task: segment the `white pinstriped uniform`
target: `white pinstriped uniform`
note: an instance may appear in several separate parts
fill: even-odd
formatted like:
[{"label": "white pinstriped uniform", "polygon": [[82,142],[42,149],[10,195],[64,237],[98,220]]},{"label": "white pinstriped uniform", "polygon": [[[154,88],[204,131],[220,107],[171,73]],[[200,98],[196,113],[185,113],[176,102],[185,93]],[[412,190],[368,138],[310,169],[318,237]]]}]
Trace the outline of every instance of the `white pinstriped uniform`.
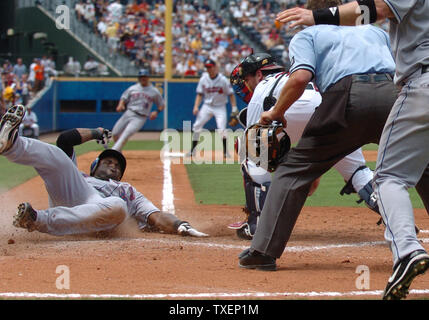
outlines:
[{"label": "white pinstriped uniform", "polygon": [[196,90],[197,94],[203,94],[203,101],[202,106],[198,113],[196,120],[193,125],[193,131],[197,134],[201,132],[205,124],[214,116],[216,121],[217,127],[220,130],[225,130],[227,122],[227,114],[226,105],[228,101],[228,96],[234,94],[230,81],[223,75],[219,73],[213,80],[206,71],[200,79]]}]

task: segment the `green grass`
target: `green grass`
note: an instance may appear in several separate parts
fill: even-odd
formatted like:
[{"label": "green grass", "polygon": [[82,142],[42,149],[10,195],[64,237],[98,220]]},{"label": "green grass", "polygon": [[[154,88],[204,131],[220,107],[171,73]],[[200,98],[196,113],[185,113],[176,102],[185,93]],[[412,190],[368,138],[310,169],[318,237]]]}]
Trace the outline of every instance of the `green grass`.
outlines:
[{"label": "green grass", "polygon": [[0,157],[0,190],[7,190],[12,188],[24,182],[37,175],[37,172],[31,167],[15,164],[10,162],[4,157]]},{"label": "green grass", "polygon": [[[245,197],[244,199],[243,181],[238,164],[229,165],[223,164],[199,164],[190,164],[185,166],[194,192],[196,203],[210,204],[244,205]],[[347,195],[341,196],[339,193],[345,183],[342,177],[335,169],[331,169],[326,174],[322,176],[320,184],[317,190],[312,196],[307,198],[305,206],[333,206],[356,207],[364,206],[364,203],[359,204],[356,202],[359,198],[357,194]],[[423,208],[422,202],[414,189],[410,189],[410,197],[415,208]],[[372,170],[375,166],[374,162],[369,162],[368,165]]]},{"label": "green grass", "polygon": [[237,164],[186,164],[187,171],[195,197],[197,203],[210,204],[217,204],[240,205],[244,205],[244,195],[243,182],[240,170],[240,166]]}]

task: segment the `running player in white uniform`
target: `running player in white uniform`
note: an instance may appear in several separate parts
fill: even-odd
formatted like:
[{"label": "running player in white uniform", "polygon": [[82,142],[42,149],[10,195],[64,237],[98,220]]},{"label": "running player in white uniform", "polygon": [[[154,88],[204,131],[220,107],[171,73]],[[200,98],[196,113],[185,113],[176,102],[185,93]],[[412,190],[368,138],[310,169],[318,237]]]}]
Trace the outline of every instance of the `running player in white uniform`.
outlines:
[{"label": "running player in white uniform", "polygon": [[[221,131],[223,143],[223,154],[226,159],[228,156],[227,147],[226,143],[227,139],[225,131],[227,122],[227,114],[226,105],[229,97],[233,112],[238,110],[237,108],[235,96],[230,83],[226,77],[218,72],[218,68],[215,62],[211,59],[207,59],[204,64],[207,70],[208,71],[201,76],[196,90],[197,94],[195,100],[193,110],[193,114],[197,116],[196,120],[193,126],[193,139],[192,148],[186,156],[190,156],[195,155],[194,150],[198,143],[200,134],[205,124],[214,116],[217,124],[217,129]],[[203,103],[201,109],[198,108],[203,100]]]},{"label": "running player in white uniform", "polygon": [[[277,99],[282,89],[289,77],[284,71],[283,67],[275,63],[273,57],[265,53],[256,53],[245,58],[234,70],[231,75],[231,81],[239,96],[248,103],[246,124],[247,128],[258,122],[263,111],[272,107],[273,103],[267,105],[270,96]],[[240,222],[229,225],[229,228],[237,230],[237,235],[241,238],[252,239],[271,181],[271,173],[248,159],[240,159],[245,188],[247,221]],[[368,199],[372,191],[368,193],[364,187],[369,186],[374,173],[366,165],[360,148],[341,160],[334,166],[347,183],[340,194],[349,194],[358,191],[359,196],[363,199]],[[313,83],[309,84],[303,95],[284,113],[288,124],[286,129],[292,144],[298,142],[309,120],[322,100],[321,95],[316,89]],[[246,82],[246,86],[240,88],[237,76]],[[317,180],[312,191],[316,188],[319,180]],[[370,207],[376,211],[379,209]]]},{"label": "running player in white uniform", "polygon": [[[128,140],[132,135],[140,130],[144,125],[148,117],[152,120],[156,119],[159,113],[164,109],[165,103],[158,89],[149,83],[149,72],[146,68],[139,71],[138,82],[130,87],[123,93],[117,106],[116,111],[121,112],[126,110],[124,113],[115,124],[112,130],[112,133],[115,143],[112,148],[113,150],[121,151]],[[157,110],[151,112],[153,103],[157,106]]]},{"label": "running player in white uniform", "polygon": [[25,114],[25,107],[21,105],[15,105],[9,109],[0,122],[0,153],[12,162],[34,167],[44,181],[49,197],[50,208],[43,210],[34,210],[29,203],[23,203],[19,205],[17,213],[14,218],[14,226],[27,229],[29,231],[37,231],[54,235],[85,234],[113,229],[130,216],[137,220],[140,229],[153,229],[171,233],[201,237],[207,235],[198,231],[190,226],[188,222],[182,221],[172,214],[161,211],[131,185],[120,181],[126,168],[126,160],[120,152],[112,149],[104,150],[92,164],[89,176],[79,171],[76,165],[73,146],[93,139],[102,140],[104,131],[102,128],[92,129],[73,129],[62,133],[58,138],[57,143],[59,147],[34,139],[22,137],[17,134],[19,125]]}]

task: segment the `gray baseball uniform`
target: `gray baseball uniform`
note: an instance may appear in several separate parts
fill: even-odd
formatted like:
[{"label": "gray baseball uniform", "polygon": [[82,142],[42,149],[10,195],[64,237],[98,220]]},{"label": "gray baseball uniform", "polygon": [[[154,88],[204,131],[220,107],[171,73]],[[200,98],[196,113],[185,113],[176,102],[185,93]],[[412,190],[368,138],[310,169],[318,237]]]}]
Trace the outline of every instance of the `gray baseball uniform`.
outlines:
[{"label": "gray baseball uniform", "polygon": [[395,264],[414,250],[424,249],[416,237],[413,209],[408,192],[408,188],[416,187],[428,211],[429,209],[429,150],[427,146],[429,139],[429,114],[428,110],[429,92],[429,70],[424,67],[429,65],[429,1],[412,0],[408,1],[394,0],[383,0],[390,7],[396,18],[390,21],[390,36],[396,64],[395,83],[403,88],[393,107],[385,126],[380,142],[377,163],[374,180],[374,189],[377,197],[380,210],[386,224],[385,237],[389,243],[392,251]]},{"label": "gray baseball uniform", "polygon": [[147,227],[147,220],[150,214],[160,210],[133,187],[127,183],[112,180],[108,181],[101,180],[84,174],[76,168],[74,154],[72,160],[59,148],[41,141],[24,137],[18,137],[12,147],[2,154],[10,161],[34,167],[44,181],[49,197],[50,208],[43,210],[37,210],[36,230],[55,235],[82,234],[112,229],[118,225],[128,216],[134,217],[138,222],[141,229]]},{"label": "gray baseball uniform", "polygon": [[155,104],[159,107],[164,106],[164,101],[158,89],[151,85],[143,87],[139,82],[130,87],[122,94],[121,98],[125,103],[127,109],[117,122],[115,124],[112,130],[112,135],[119,137],[112,148],[118,151],[121,151],[123,147],[130,137],[141,129],[145,123],[151,111],[152,105]]}]

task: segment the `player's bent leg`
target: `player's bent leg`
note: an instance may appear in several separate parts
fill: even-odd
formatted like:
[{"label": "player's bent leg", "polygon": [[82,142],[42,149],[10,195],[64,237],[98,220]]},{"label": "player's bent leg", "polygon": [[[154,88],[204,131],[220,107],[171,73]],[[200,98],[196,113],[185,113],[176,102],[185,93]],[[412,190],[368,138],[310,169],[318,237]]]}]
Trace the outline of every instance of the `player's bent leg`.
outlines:
[{"label": "player's bent leg", "polygon": [[117,121],[114,125],[112,129],[112,136],[115,142],[119,138],[121,134],[124,130],[128,122],[129,116],[130,116],[128,111],[126,111]]},{"label": "player's bent leg", "polygon": [[216,124],[220,134],[221,134],[223,146],[223,152],[224,158],[229,158],[231,157],[227,149],[227,134],[226,130],[227,120],[226,106],[222,106],[224,107],[219,107],[213,108],[213,113],[215,117]]},{"label": "player's bent leg", "polygon": [[59,148],[53,145],[35,139],[31,139],[24,137],[17,137],[16,141],[10,149],[3,154],[8,160],[15,163],[34,167],[44,181],[46,189],[49,195],[52,206],[66,206],[71,207],[80,204],[85,203],[92,194],[96,194],[96,192],[85,180],[82,174],[68,156]]},{"label": "player's bent leg", "polygon": [[[386,225],[385,238],[391,248],[395,264],[405,256],[416,250],[423,249],[415,234],[414,213],[408,190],[418,184],[427,167],[427,160],[429,156],[429,151],[426,146],[427,139],[415,140],[411,134],[410,116],[406,115],[402,118],[398,110],[402,110],[402,103],[396,103],[393,108],[384,128],[390,135],[383,133],[380,143],[379,151],[374,179],[374,189],[381,214]],[[424,107],[416,103],[415,118],[421,118],[426,127]],[[397,166],[397,159],[401,159],[407,165]],[[418,129],[422,134],[426,134],[427,130]],[[387,148],[389,152],[384,152]]]},{"label": "player's bent leg", "polygon": [[56,207],[45,210],[35,210],[28,204],[21,204],[14,218],[14,226],[24,228],[30,231],[36,230],[43,233],[62,236],[62,235],[85,234],[113,229],[125,220],[127,216],[127,207],[125,201],[117,197],[100,198],[97,202],[84,204],[73,207]]},{"label": "player's bent leg", "polygon": [[359,190],[373,177],[373,173],[369,169],[360,171],[362,167],[366,167],[366,162],[362,152],[361,147],[346,156],[335,164],[334,168],[338,171],[345,181],[350,181],[352,178],[352,185],[355,190]]},{"label": "player's bent leg", "polygon": [[145,123],[147,118],[139,116],[134,116],[129,122],[117,140],[112,148],[113,149],[119,151],[121,151],[131,136],[136,133],[143,127]]},{"label": "player's bent leg", "polygon": [[241,167],[241,172],[243,177],[244,183],[246,205],[244,211],[247,216],[245,221],[234,223],[227,226],[231,229],[235,229],[238,237],[243,239],[250,240],[252,239],[257,227],[258,222],[262,209],[263,208],[270,184],[271,175],[267,172],[268,176],[264,175],[257,175],[256,178],[252,178],[251,173],[259,172],[260,168],[255,166],[251,161],[247,161],[250,165],[243,163]]}]

